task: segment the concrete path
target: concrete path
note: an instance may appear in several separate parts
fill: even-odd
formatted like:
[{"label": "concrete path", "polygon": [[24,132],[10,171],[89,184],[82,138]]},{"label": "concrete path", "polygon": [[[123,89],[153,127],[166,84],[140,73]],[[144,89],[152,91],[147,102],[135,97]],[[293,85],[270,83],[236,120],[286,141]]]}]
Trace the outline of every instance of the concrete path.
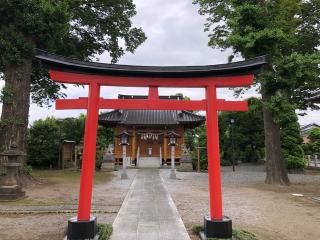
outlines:
[{"label": "concrete path", "polygon": [[171,197],[162,182],[158,169],[140,169],[137,174],[124,201],[120,210],[113,224],[114,230],[110,240],[190,240],[189,236],[182,221],[175,205]]}]

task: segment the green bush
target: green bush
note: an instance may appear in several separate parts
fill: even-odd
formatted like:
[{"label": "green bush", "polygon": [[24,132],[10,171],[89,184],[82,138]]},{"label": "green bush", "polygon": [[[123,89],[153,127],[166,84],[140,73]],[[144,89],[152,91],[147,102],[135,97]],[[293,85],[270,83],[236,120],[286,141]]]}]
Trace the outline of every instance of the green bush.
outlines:
[{"label": "green bush", "polygon": [[306,160],[303,158],[290,155],[288,155],[285,159],[287,169],[303,169],[306,165]]},{"label": "green bush", "polygon": [[231,166],[232,164],[232,157],[225,156],[227,155],[225,152],[221,151],[220,154],[220,165],[223,166]]},{"label": "green bush", "polygon": [[[59,158],[59,147],[62,141],[65,140],[75,141],[78,146],[82,142],[84,131],[85,115],[81,115],[77,118],[57,119],[53,117],[47,118],[43,120],[42,119],[35,121],[28,131],[27,146],[28,164],[29,164],[35,167],[57,167],[57,163]],[[113,130],[99,125],[97,135],[96,168],[100,168],[102,163],[103,151],[113,140]]]},{"label": "green bush", "polygon": [[[249,232],[244,230],[240,230],[234,229],[233,232],[233,239],[236,240],[258,240],[256,236],[253,234]],[[199,235],[201,231],[204,231],[204,229],[203,225],[199,224],[195,224],[197,225],[193,225],[191,230],[194,235]],[[220,238],[208,238],[208,240],[220,240]]]},{"label": "green bush", "polygon": [[96,158],[95,165],[96,169],[101,169],[102,162],[103,158],[103,149],[99,148],[98,148],[96,150]]},{"label": "green bush", "polygon": [[29,174],[29,176],[32,172],[32,166],[30,165],[25,165],[24,168],[24,173]]},{"label": "green bush", "polygon": [[204,229],[203,225],[193,225],[191,230],[193,234],[197,235],[201,234],[199,233],[204,230]]},{"label": "green bush", "polygon": [[[207,170],[208,166],[207,157],[206,149],[200,149],[200,169],[203,170]],[[196,148],[192,153],[192,155],[191,155],[194,168],[195,169],[197,169],[198,161],[198,154]]]},{"label": "green bush", "polygon": [[233,229],[233,235],[235,239],[240,240],[258,240],[256,236],[253,234],[244,230],[239,230],[235,229],[234,231]]},{"label": "green bush", "polygon": [[303,145],[303,149],[304,149],[306,155],[320,154],[320,129],[319,127],[317,128],[313,128],[310,132],[308,137],[310,140],[310,142],[306,144]]},{"label": "green bush", "polygon": [[39,167],[46,167],[53,166],[55,161],[59,158],[59,148],[60,130],[56,118],[47,118],[44,120],[39,120],[35,121],[31,127],[28,132],[27,142],[27,146],[28,164]]},{"label": "green bush", "polygon": [[108,240],[110,237],[112,233],[113,229],[112,225],[110,224],[97,224],[97,227],[99,235],[99,240]]}]

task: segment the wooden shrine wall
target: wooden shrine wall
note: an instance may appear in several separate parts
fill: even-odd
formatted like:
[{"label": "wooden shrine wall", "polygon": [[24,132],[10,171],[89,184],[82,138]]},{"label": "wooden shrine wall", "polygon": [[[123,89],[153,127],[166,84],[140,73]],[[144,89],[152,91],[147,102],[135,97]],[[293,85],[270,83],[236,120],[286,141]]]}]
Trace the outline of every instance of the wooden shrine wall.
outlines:
[{"label": "wooden shrine wall", "polygon": [[[168,139],[165,137],[168,132],[173,131],[179,134],[181,137],[177,139],[177,145],[175,151],[175,157],[180,159],[181,153],[181,146],[184,142],[184,130],[183,126],[177,126],[173,128],[167,129],[152,128],[142,129],[136,128],[138,129],[129,128],[125,126],[118,125],[115,129],[115,136],[119,135],[123,131],[125,130],[129,132],[131,136],[129,141],[129,145],[127,148],[127,156],[132,156],[130,157],[136,160],[137,150],[140,143],[140,156],[145,157],[147,156],[147,148],[152,146],[152,156],[160,157],[160,145],[162,149],[162,158],[171,159],[171,149],[168,145]],[[138,133],[139,132],[163,133],[163,135],[159,136],[158,145],[154,141],[154,144],[147,144],[148,141],[140,140],[140,135],[136,133]],[[115,158],[119,159],[122,158],[122,147],[120,144],[120,139],[116,136],[114,140],[115,148]],[[165,153],[166,150],[166,155]]]}]

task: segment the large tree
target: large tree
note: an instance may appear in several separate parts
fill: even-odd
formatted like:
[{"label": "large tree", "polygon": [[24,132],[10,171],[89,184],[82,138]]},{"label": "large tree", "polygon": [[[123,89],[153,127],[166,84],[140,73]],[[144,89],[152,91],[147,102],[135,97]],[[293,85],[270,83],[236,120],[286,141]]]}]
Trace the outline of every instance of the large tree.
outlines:
[{"label": "large tree", "polygon": [[[221,160],[222,164],[228,165],[232,164],[232,160],[239,160],[242,162],[256,162],[264,158],[263,125],[262,107],[261,100],[256,98],[247,99],[249,106],[248,112],[221,112],[219,115],[219,134],[220,146]],[[232,118],[235,123],[230,123]]]},{"label": "large tree", "polygon": [[260,55],[269,55],[269,63],[262,74],[256,78],[262,96],[263,106],[266,153],[267,167],[266,183],[275,184],[290,184],[283,160],[280,137],[280,124],[281,120],[279,114],[282,106],[294,104],[294,108],[304,109],[312,106],[307,101],[313,90],[320,87],[319,74],[319,67],[320,57],[319,53],[320,39],[320,0],[303,1],[299,0],[222,0],[194,0],[194,4],[200,4],[200,13],[207,16],[206,30],[210,32],[209,46],[226,49],[231,48],[235,54],[238,54],[247,59]]},{"label": "large tree", "polygon": [[1,0],[0,5],[0,71],[3,75],[5,86],[1,91],[2,110],[0,126],[0,148],[7,148],[12,141],[16,141],[21,149],[25,150],[26,135],[30,101],[30,95],[33,101],[41,105],[64,95],[59,90],[66,86],[57,84],[51,81],[47,72],[34,58],[37,47],[54,53],[85,60],[89,60],[97,54],[101,54],[105,51],[109,52],[113,63],[127,51],[133,52],[146,38],[142,30],[132,26],[131,18],[136,14],[134,5],[131,0],[110,1],[96,0]]}]

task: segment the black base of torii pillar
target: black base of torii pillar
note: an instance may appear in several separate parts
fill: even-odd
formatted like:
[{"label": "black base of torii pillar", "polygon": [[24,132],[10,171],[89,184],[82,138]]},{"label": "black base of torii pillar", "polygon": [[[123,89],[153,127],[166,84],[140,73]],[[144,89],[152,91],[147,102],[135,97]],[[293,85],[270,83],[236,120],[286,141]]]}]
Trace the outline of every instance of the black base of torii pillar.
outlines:
[{"label": "black base of torii pillar", "polygon": [[98,239],[97,221],[97,217],[91,217],[90,220],[86,221],[78,221],[76,216],[73,218],[69,219],[68,224],[67,236],[66,239],[69,240],[89,239]]},{"label": "black base of torii pillar", "polygon": [[209,215],[208,215],[204,217],[204,231],[200,232],[200,239],[205,240],[209,238],[215,238],[232,239],[232,220],[227,217],[225,217],[221,220],[211,220]]}]

